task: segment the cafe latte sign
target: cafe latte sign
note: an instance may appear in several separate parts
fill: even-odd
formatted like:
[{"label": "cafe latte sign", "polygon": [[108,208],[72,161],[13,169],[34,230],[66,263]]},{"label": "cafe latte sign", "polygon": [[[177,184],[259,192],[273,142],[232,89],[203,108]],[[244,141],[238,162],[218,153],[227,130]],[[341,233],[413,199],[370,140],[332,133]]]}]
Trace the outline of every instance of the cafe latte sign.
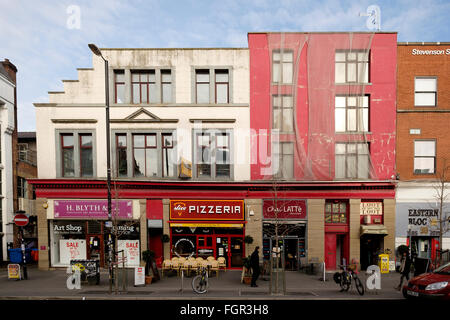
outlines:
[{"label": "cafe latte sign", "polygon": [[289,200],[269,199],[271,200],[264,200],[263,209],[263,215],[265,219],[306,219],[306,200],[299,200],[295,199]]}]

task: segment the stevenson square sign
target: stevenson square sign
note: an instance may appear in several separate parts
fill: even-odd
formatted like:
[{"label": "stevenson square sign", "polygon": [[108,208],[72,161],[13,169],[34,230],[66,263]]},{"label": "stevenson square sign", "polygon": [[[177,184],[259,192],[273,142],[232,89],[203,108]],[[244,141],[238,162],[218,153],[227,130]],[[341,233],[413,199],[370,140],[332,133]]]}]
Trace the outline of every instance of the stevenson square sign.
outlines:
[{"label": "stevenson square sign", "polygon": [[170,220],[235,220],[240,221],[244,220],[244,200],[170,200]]}]

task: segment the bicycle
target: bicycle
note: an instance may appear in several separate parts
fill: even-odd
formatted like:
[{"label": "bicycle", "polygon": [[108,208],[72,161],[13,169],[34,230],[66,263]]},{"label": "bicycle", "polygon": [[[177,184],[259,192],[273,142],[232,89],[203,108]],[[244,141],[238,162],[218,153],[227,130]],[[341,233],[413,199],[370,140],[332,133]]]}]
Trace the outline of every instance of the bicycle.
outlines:
[{"label": "bicycle", "polygon": [[358,273],[356,270],[356,266],[352,265],[348,266],[344,265],[339,265],[339,266],[342,271],[335,274],[334,277],[335,282],[339,284],[341,288],[340,292],[347,291],[349,290],[352,284],[352,279],[354,280],[355,286],[357,290],[360,295],[364,295],[365,290],[363,285],[357,274]]},{"label": "bicycle", "polygon": [[208,272],[206,268],[202,267],[200,274],[196,275],[192,280],[192,287],[193,291],[199,294],[202,294],[207,292],[209,286],[208,277]]}]

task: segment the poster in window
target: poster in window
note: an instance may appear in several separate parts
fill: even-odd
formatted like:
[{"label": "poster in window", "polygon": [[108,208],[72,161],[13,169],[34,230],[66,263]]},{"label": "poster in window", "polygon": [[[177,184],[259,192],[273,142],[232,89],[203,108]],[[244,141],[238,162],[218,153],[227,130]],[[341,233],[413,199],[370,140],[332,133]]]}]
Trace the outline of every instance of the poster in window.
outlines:
[{"label": "poster in window", "polygon": [[60,263],[63,264],[69,265],[71,260],[85,260],[87,255],[86,244],[86,240],[72,239],[67,240],[61,239],[59,242],[60,248],[59,246],[60,252]]},{"label": "poster in window", "polygon": [[[123,250],[124,250],[125,263],[125,267],[139,267],[140,265],[140,241],[138,240],[119,240],[118,243],[118,250],[119,252]],[[119,253],[119,260],[121,260],[121,254],[123,253]],[[119,267],[123,266],[120,263]]]}]

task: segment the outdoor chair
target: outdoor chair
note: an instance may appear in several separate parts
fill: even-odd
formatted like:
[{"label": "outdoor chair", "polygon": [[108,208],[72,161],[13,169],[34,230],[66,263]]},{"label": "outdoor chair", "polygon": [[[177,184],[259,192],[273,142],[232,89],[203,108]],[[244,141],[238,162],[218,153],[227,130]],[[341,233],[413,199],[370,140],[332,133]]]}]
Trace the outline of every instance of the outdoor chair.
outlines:
[{"label": "outdoor chair", "polygon": [[178,258],[179,262],[183,264],[187,259],[185,257],[182,257]]},{"label": "outdoor chair", "polygon": [[218,261],[214,260],[215,261],[211,261],[210,271],[212,272],[216,272],[216,275],[218,278],[219,274],[219,265]]},{"label": "outdoor chair", "polygon": [[164,274],[165,273],[163,272],[168,271],[172,270],[172,261],[168,259],[167,259],[162,262],[161,274],[163,278]]},{"label": "outdoor chair", "polygon": [[213,261],[216,259],[212,256],[208,256],[210,257],[207,257],[207,261]]},{"label": "outdoor chair", "polygon": [[224,257],[219,257],[217,260],[219,265],[219,269],[222,268],[223,268],[225,272],[226,270],[226,261]]}]

